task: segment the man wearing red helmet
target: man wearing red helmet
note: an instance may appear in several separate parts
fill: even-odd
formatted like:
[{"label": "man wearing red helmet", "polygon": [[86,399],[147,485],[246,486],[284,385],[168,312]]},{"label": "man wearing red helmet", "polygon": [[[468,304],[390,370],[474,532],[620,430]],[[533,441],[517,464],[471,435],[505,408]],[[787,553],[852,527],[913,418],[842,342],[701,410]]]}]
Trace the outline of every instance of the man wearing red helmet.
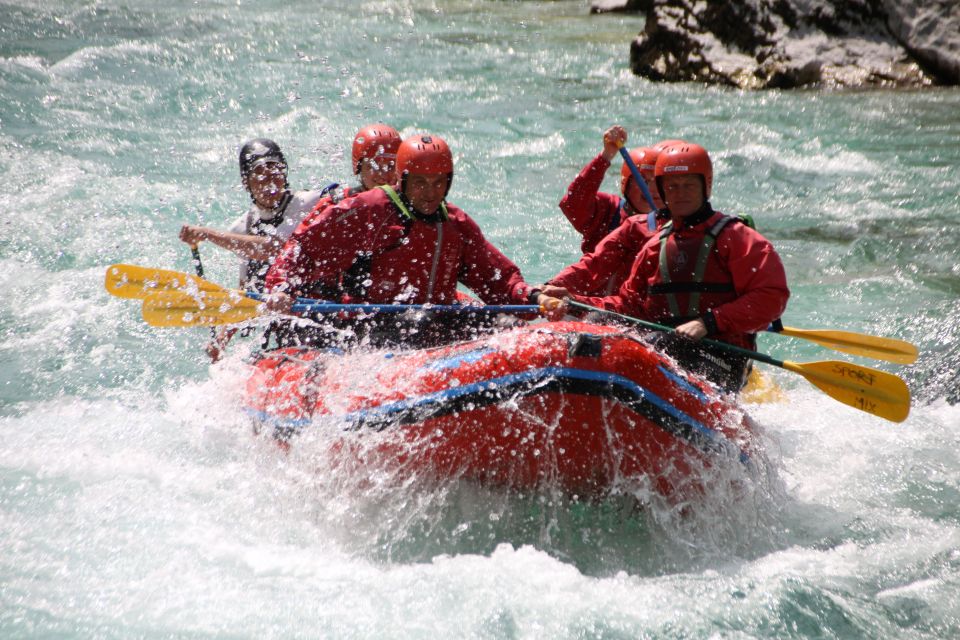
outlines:
[{"label": "man wearing red helmet", "polygon": [[671,219],[641,250],[626,281],[615,296],[580,299],[585,303],[639,318],[676,327],[674,334],[663,335],[659,345],[687,368],[703,375],[729,391],[738,391],[746,380],[748,359],[695,342],[706,336],[748,349],[755,349],[755,335],[783,314],[789,294],[783,265],[772,245],[762,235],[739,220],[713,210],[709,202],[713,179],[712,163],[706,150],[697,144],[684,143],[667,148],[660,153],[655,168],[656,185]]},{"label": "man wearing red helmet", "polygon": [[397,152],[398,185],[375,188],[328,208],[314,219],[311,225],[291,237],[267,276],[267,289],[273,293],[269,305],[272,310],[286,312],[304,285],[316,282],[332,285],[341,283],[350,301],[374,303],[449,304],[457,302],[456,285],[460,281],[489,304],[524,304],[537,301],[541,293],[525,283],[516,265],[486,240],[476,223],[463,211],[446,201],[454,173],[452,153],[446,143],[437,136],[419,135],[404,140]]},{"label": "man wearing red helmet", "polygon": [[[622,126],[614,125],[603,134],[603,151],[589,162],[569,186],[558,206],[573,226],[582,236],[581,250],[585,254],[591,253],[602,239],[633,215],[654,213],[628,167],[625,162],[621,169],[621,196],[598,191],[613,159],[627,140],[627,134]],[[654,187],[653,169],[659,149],[642,147],[631,150],[630,155],[649,187],[657,209],[664,207]],[[654,216],[645,216],[646,221],[652,228],[656,228],[658,221]]]}]

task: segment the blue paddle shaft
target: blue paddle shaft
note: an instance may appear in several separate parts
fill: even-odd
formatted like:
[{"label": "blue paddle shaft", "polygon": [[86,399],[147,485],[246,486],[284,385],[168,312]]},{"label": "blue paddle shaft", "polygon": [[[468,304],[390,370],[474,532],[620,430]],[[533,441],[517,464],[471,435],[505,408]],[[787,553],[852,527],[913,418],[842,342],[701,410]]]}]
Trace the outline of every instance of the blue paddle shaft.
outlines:
[{"label": "blue paddle shaft", "polygon": [[[343,312],[366,313],[400,313],[408,311],[425,311],[447,313],[475,313],[484,314],[507,313],[538,313],[539,307],[535,305],[488,305],[484,306],[459,304],[449,305],[385,304],[343,304],[308,298],[298,298],[290,311],[297,313],[334,313]],[[247,297],[260,301],[264,301],[265,295],[255,292],[246,292]]]},{"label": "blue paddle shaft", "polygon": [[645,181],[640,173],[638,168],[630,156],[626,148],[621,146],[619,150],[633,177],[641,190],[644,197],[652,210],[656,212],[657,208]]},{"label": "blue paddle shaft", "polygon": [[458,305],[374,304],[348,304],[328,303],[315,301],[310,303],[299,302],[293,305],[291,311],[295,313],[332,313],[343,312],[366,313],[400,313],[410,311],[421,311],[451,313],[473,313],[484,314],[507,313],[538,313],[539,307],[535,305],[490,305],[486,306]]}]

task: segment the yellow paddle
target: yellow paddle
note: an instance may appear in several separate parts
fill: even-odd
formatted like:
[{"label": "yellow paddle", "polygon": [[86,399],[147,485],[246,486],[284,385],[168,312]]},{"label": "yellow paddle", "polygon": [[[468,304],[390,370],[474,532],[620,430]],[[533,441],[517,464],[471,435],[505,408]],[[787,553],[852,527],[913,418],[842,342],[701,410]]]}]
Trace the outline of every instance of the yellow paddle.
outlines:
[{"label": "yellow paddle", "polygon": [[909,342],[892,338],[882,337],[837,330],[807,330],[787,327],[780,329],[769,329],[770,332],[807,340],[840,352],[883,360],[900,364],[910,364],[916,361],[918,353],[917,347]]},{"label": "yellow paddle", "polygon": [[210,326],[239,323],[257,317],[264,312],[264,304],[246,296],[241,291],[200,291],[189,293],[173,290],[159,290],[150,293],[144,297],[142,309],[144,320],[152,326],[163,327],[177,327]]},{"label": "yellow paddle", "polygon": [[143,299],[148,295],[157,291],[227,291],[227,289],[200,277],[180,272],[125,264],[115,264],[107,268],[105,278],[105,289],[112,295],[123,298]]},{"label": "yellow paddle", "polygon": [[[897,376],[886,372],[841,361],[827,361],[804,363],[778,360],[768,355],[734,346],[727,343],[706,339],[701,341],[724,350],[797,373],[831,397],[849,406],[894,422],[902,422],[909,415],[911,400],[909,390],[903,380]],[[673,331],[673,328],[645,321],[571,300],[566,300],[570,306],[615,316],[645,327],[661,331]]]}]

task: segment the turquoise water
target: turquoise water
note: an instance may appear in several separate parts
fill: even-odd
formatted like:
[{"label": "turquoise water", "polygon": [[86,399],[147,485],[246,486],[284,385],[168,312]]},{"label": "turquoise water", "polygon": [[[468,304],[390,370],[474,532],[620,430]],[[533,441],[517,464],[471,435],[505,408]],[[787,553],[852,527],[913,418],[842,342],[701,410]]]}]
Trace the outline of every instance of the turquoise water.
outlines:
[{"label": "turquoise water", "polygon": [[[634,77],[627,69],[628,42],[643,23],[633,16],[587,17],[584,2],[392,1],[162,3],[146,0],[123,3],[4,2],[0,6],[0,278],[5,294],[0,304],[0,637],[356,637],[595,638],[678,637],[950,637],[960,633],[960,407],[947,402],[960,388],[960,180],[960,91],[744,93],[695,85],[656,85]],[[106,264],[124,262],[190,271],[189,251],[175,237],[182,222],[225,226],[247,206],[234,166],[236,149],[244,138],[269,135],[284,146],[297,188],[348,179],[347,143],[361,124],[381,119],[408,133],[427,131],[444,136],[455,150],[457,171],[450,199],[471,213],[532,282],[543,280],[577,257],[578,240],[555,207],[569,180],[599,149],[602,130],[621,122],[637,143],[682,136],[710,148],[716,164],[715,207],[752,215],[783,256],[794,293],[784,321],[791,327],[844,329],[911,340],[922,349],[918,364],[907,367],[857,360],[904,376],[916,399],[910,419],[895,426],[836,403],[793,374],[767,371],[786,391],[786,402],[748,407],[768,433],[769,477],[749,500],[702,506],[694,517],[638,512],[630,502],[572,503],[560,496],[506,496],[455,485],[436,492],[364,486],[316,465],[307,446],[287,459],[252,437],[238,409],[242,348],[222,366],[209,368],[202,353],[205,330],[155,330],[141,322],[136,305],[107,296],[101,283]],[[761,339],[761,351],[799,361],[844,358],[803,341],[771,336]],[[202,247],[209,279],[231,285],[237,269],[229,254]]]}]

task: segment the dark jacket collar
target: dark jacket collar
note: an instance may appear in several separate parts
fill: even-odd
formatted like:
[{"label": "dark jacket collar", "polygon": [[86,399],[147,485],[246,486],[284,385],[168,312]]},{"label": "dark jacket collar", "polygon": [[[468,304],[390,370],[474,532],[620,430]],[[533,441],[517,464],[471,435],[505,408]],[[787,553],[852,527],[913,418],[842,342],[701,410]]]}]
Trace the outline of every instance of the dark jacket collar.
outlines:
[{"label": "dark jacket collar", "polygon": [[675,224],[675,228],[680,229],[688,229],[707,221],[715,213],[709,201],[705,201],[701,208],[681,221],[680,221],[679,225]]}]

